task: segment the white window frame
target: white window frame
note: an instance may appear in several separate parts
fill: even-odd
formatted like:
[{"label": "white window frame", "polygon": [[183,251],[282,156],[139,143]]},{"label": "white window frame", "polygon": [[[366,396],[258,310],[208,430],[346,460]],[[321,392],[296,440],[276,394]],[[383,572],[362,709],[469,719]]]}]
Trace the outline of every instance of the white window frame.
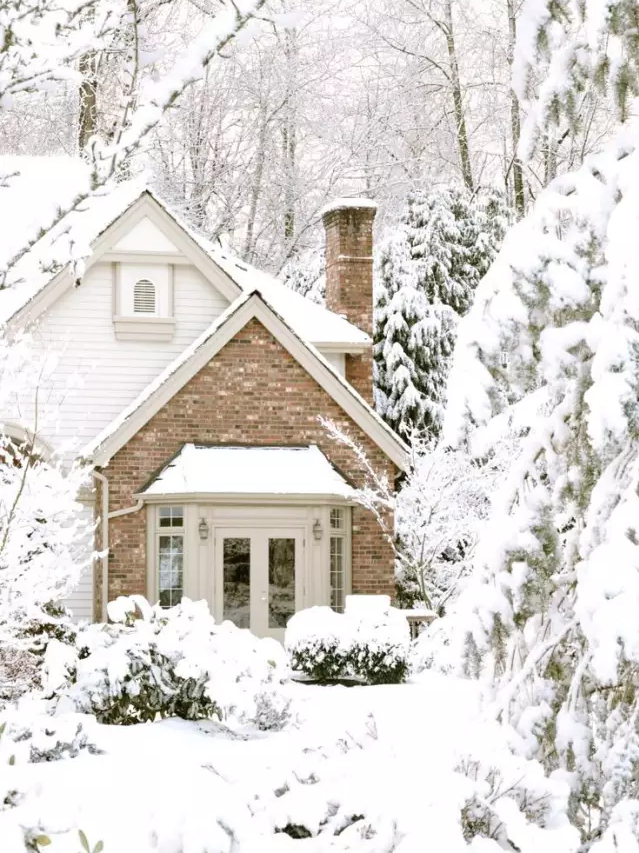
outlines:
[{"label": "white window frame", "polygon": [[[181,535],[183,539],[183,562],[182,595],[188,597],[193,597],[193,562],[194,546],[194,537],[197,537],[197,519],[193,517],[196,508],[186,504],[181,504],[177,501],[168,500],[163,504],[147,505],[147,527],[146,548],[147,556],[146,560],[147,568],[147,597],[151,604],[159,603],[159,536],[164,535]],[[183,511],[183,527],[160,527],[160,510],[168,507],[181,507]]]},{"label": "white window frame", "polygon": [[[334,506],[328,510],[328,534],[327,538],[328,544],[327,564],[328,584],[328,602],[331,607],[342,613],[344,609],[346,596],[352,593],[352,519],[350,507],[342,506]],[[340,606],[335,607],[333,597],[333,568],[332,564],[333,550],[333,540],[341,541],[341,549],[343,582],[342,599]],[[341,513],[342,523],[339,528],[333,528],[333,513]]]},{"label": "white window frame", "polygon": [[[172,504],[164,506],[157,507],[157,526],[155,538],[155,561],[156,565],[155,578],[158,604],[161,592],[159,575],[160,573],[160,542],[162,537],[179,537],[182,542],[181,554],[182,558],[182,575],[181,594],[178,600],[172,601],[169,607],[179,604],[185,594],[186,580],[186,525],[185,508],[183,505]],[[162,525],[163,512],[168,509],[170,512],[171,521],[174,510],[181,510],[181,524]]]},{"label": "white window frame", "polygon": [[[112,272],[113,312],[113,326],[116,340],[152,342],[168,342],[173,339],[176,325],[174,314],[175,266],[168,263],[168,303],[165,316],[162,300],[166,297],[160,298],[158,283],[140,261],[140,268],[136,275],[131,294],[131,303],[127,308],[127,314],[122,313],[123,292],[122,294],[123,282],[122,263],[113,261],[111,265]],[[155,300],[153,312],[135,312],[135,287],[139,281],[150,281],[154,287]],[[125,266],[132,269],[135,262],[135,255]]]}]

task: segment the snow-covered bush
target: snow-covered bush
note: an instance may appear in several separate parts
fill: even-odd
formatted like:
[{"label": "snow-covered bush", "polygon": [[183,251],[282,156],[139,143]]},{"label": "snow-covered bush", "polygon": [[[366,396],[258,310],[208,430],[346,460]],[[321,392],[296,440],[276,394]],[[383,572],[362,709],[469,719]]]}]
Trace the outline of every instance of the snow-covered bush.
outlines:
[{"label": "snow-covered bush", "polygon": [[[121,598],[109,604],[110,625],[88,625],[78,632],[75,649],[52,640],[47,651],[47,679],[44,686],[58,701],[58,709],[70,709],[95,714],[100,722],[125,725],[170,716],[192,719],[233,716],[244,721],[264,725],[265,719],[286,721],[287,700],[277,689],[285,677],[285,660],[282,650],[275,641],[261,640],[227,622],[217,626],[204,601],[194,603],[184,598],[181,604],[167,610],[151,606],[140,596]],[[270,710],[265,717],[264,708],[268,705]]]},{"label": "snow-covered bush", "polygon": [[372,614],[361,618],[357,622],[351,654],[351,665],[355,674],[370,684],[392,684],[401,683],[405,680],[408,669],[408,655],[410,647],[410,629],[407,621],[400,611],[391,608],[388,612],[376,616]]},{"label": "snow-covered bush", "polygon": [[[95,742],[95,733],[96,719],[91,716],[73,713],[51,716],[46,713],[30,713],[20,706],[14,706],[6,711],[2,718],[3,732],[11,743],[11,753],[17,760],[32,763],[47,762],[76,757],[84,751],[90,754],[97,754],[101,752]],[[7,749],[6,742],[3,749]]]},{"label": "snow-covered bush", "polygon": [[288,622],[285,637],[285,648],[291,660],[292,669],[301,673],[319,682],[326,682],[343,678],[349,673],[350,656],[353,648],[353,627],[344,616],[327,607],[316,606],[296,613]]},{"label": "snow-covered bush", "polygon": [[44,654],[51,640],[73,645],[77,632],[77,626],[72,622],[70,613],[63,607],[57,604],[52,603],[41,606],[30,607],[24,614],[24,619],[20,625],[5,625],[5,635],[0,643],[0,706],[5,702],[14,702],[26,693],[41,688],[41,672],[44,660]]},{"label": "snow-covered bush", "polygon": [[313,607],[294,615],[288,624],[285,639],[285,647],[290,658],[292,669],[318,682],[348,679],[357,679],[369,684],[400,683],[405,679],[408,667],[408,654],[410,646],[410,634],[408,624],[402,613],[389,608],[386,612],[351,615],[336,613],[328,607]]}]

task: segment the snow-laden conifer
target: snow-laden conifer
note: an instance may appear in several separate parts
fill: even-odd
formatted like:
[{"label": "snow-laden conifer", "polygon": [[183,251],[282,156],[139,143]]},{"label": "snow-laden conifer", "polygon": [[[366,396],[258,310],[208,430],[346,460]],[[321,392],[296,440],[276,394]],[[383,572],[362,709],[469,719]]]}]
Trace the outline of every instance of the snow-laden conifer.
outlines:
[{"label": "snow-laden conifer", "polygon": [[464,315],[472,303],[475,288],[489,267],[500,245],[508,220],[508,213],[503,197],[491,191],[472,197],[463,187],[449,186],[410,196],[399,225],[382,244],[377,259],[375,326],[375,386],[377,407],[389,424],[400,433],[406,434],[415,429],[436,437],[440,430],[447,378],[459,317]]}]

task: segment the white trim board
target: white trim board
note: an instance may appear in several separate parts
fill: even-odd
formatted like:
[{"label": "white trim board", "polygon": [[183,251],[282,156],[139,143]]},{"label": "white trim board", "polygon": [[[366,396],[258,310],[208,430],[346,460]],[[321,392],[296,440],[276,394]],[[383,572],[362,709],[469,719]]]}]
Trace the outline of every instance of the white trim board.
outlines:
[{"label": "white trim board", "polygon": [[109,428],[90,445],[86,458],[97,466],[104,467],[116,453],[200,371],[252,319],[257,319],[322,388],[335,400],[342,409],[400,469],[406,470],[408,459],[408,448],[404,443],[321,354],[313,345],[302,340],[266,302],[261,294],[255,292],[238,301],[214,326],[209,337],[205,334],[203,342],[185,359],[180,356],[156,381],[157,387],[149,394],[144,393],[138,405],[134,403],[128,416],[110,432]]}]

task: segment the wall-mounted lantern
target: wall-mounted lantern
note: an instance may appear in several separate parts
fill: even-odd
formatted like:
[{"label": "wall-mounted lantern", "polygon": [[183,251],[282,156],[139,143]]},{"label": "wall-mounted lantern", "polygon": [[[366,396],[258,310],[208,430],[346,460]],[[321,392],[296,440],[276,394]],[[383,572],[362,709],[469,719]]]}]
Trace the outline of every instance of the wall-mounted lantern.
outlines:
[{"label": "wall-mounted lantern", "polygon": [[319,519],[316,519],[313,524],[312,531],[314,540],[319,542],[322,538],[323,534],[323,528],[321,523]]},{"label": "wall-mounted lantern", "polygon": [[203,518],[201,518],[198,527],[200,540],[205,542],[208,538],[209,534],[209,527],[207,521]]}]

